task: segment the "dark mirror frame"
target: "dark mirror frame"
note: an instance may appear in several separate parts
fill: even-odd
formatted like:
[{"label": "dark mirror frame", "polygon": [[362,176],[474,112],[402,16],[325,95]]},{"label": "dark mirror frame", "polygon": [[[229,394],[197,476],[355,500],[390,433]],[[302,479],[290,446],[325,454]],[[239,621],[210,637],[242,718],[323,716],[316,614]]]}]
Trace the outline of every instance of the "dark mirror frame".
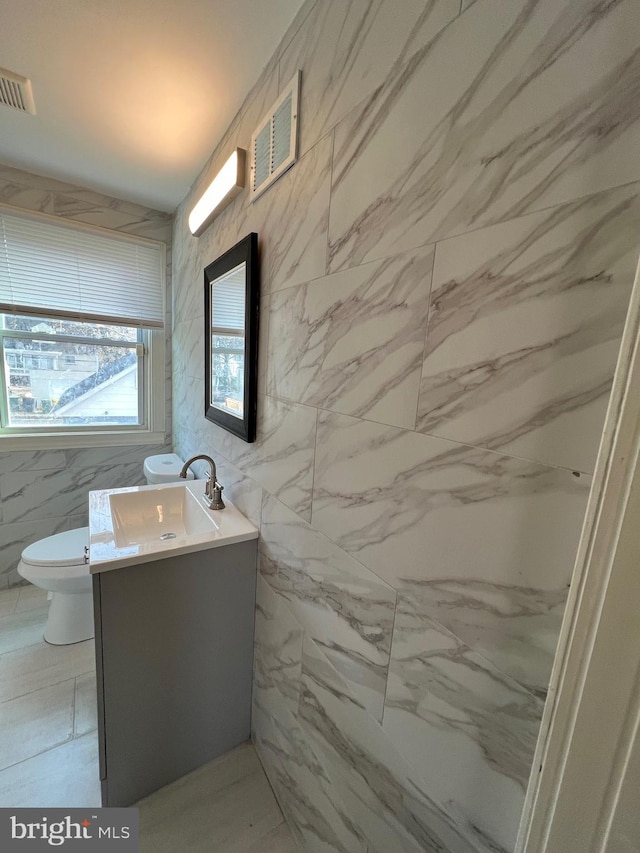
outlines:
[{"label": "dark mirror frame", "polygon": [[[205,302],[205,418],[217,424],[247,442],[254,442],[256,434],[258,334],[259,306],[259,280],[258,235],[253,232],[207,266],[204,270]],[[246,265],[245,286],[245,316],[244,385],[243,418],[238,418],[211,405],[210,399],[212,374],[211,327],[211,288],[213,283],[226,273],[241,265],[244,261]]]}]

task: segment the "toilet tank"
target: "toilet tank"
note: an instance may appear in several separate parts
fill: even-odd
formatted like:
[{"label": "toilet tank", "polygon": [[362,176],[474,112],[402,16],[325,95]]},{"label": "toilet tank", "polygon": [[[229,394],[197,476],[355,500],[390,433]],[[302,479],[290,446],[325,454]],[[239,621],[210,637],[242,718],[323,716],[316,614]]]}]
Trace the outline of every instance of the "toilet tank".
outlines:
[{"label": "toilet tank", "polygon": [[[167,453],[154,455],[147,457],[144,462],[144,474],[148,484],[158,484],[170,482],[176,482],[180,479],[179,475],[184,463],[184,462],[176,453]],[[190,469],[187,473],[187,479],[194,479],[194,473]]]}]

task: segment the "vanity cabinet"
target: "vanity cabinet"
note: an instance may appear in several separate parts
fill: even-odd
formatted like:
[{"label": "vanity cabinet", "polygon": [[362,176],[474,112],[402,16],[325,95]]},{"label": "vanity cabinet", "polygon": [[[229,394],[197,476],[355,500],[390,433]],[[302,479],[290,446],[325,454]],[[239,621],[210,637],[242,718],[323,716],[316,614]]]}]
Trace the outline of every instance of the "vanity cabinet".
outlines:
[{"label": "vanity cabinet", "polygon": [[253,539],[94,574],[93,580],[96,633],[100,767],[103,806],[128,806],[250,738],[250,727],[257,540]]}]

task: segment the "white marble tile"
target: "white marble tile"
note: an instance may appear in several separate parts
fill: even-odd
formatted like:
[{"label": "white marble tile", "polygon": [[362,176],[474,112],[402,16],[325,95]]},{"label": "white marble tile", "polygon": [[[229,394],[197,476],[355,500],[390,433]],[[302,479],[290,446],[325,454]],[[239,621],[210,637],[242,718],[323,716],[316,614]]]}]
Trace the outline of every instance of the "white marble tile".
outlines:
[{"label": "white marble tile", "polygon": [[22,579],[17,573],[16,568],[21,556],[22,551],[30,544],[42,538],[76,527],[87,525],[87,511],[81,514],[75,514],[58,518],[46,518],[2,524],[0,528],[3,546],[0,552],[0,577],[7,578],[11,584],[23,583]]},{"label": "white marble tile", "polygon": [[262,220],[259,229],[261,242],[263,283],[272,291],[310,280],[326,273],[326,260],[333,139],[327,136],[319,142],[254,203]]},{"label": "white marble tile", "polygon": [[64,808],[101,807],[101,797],[98,760],[98,742],[95,733],[68,742],[0,771],[0,808]]},{"label": "white marble tile", "polygon": [[34,187],[13,178],[5,173],[4,166],[0,171],[0,202],[25,209],[49,214],[53,213],[53,198],[51,192]]},{"label": "white marble tile", "polygon": [[270,584],[286,602],[287,607],[341,673],[359,699],[379,721],[382,714],[395,605],[395,593],[392,588],[273,498],[266,496],[263,506],[260,544],[260,568],[268,577]]},{"label": "white marble tile", "polygon": [[0,703],[76,677],[89,672],[95,668],[95,653],[93,639],[67,646],[56,646],[45,643],[40,635],[40,642],[0,655]]},{"label": "white marble tile", "polygon": [[34,210],[107,228],[137,234],[170,243],[172,214],[155,210],[132,202],[121,200],[87,188],[6,166],[0,166],[0,195],[3,201],[17,207]]},{"label": "white marble tile", "polygon": [[66,516],[88,511],[88,490],[140,484],[144,479],[139,461],[122,464],[115,464],[108,467],[37,472],[29,471],[10,473],[2,477],[0,484],[0,497],[2,501],[4,522],[27,521]]},{"label": "white marble tile", "polygon": [[517,681],[537,691],[546,688],[591,479],[525,460],[333,414],[320,414],[312,517],[314,526],[397,589],[410,584],[422,590],[423,599],[432,616]]},{"label": "white marble tile", "polygon": [[198,380],[202,389],[202,408],[204,404],[204,319],[203,315],[185,321],[174,326],[173,337],[173,369],[176,376],[180,377],[185,376]]},{"label": "white marble tile", "polygon": [[432,246],[424,249],[358,267],[272,294],[269,303],[268,393],[273,396],[407,428],[414,428],[421,363],[423,354],[434,251]]},{"label": "white marble tile", "polygon": [[120,231],[170,243],[172,214],[147,208],[128,202],[124,202],[86,190],[77,188],[69,192],[56,192],[52,194],[54,215],[115,231]]},{"label": "white marble tile", "polygon": [[[184,376],[174,378],[172,401],[172,419],[174,434],[174,451],[185,460],[192,454],[188,449],[189,441],[200,432],[204,421],[204,391],[201,383],[194,379]],[[199,411],[196,415],[196,406],[201,397],[202,402]],[[199,447],[195,452],[200,452],[201,448]]]},{"label": "white marble tile", "polygon": [[3,182],[20,184],[44,192],[51,193],[56,191],[73,189],[75,185],[55,179],[33,173],[5,164],[0,164],[0,180]]},{"label": "white marble tile", "polygon": [[177,245],[182,251],[174,251],[172,262],[172,310],[174,326],[199,316],[203,316],[204,308],[204,267],[216,258],[220,252],[216,251],[210,255],[199,246],[198,238],[192,236],[186,225],[182,229],[177,222],[174,228],[175,234],[180,236]]},{"label": "white marble tile", "polygon": [[270,296],[263,287],[259,297],[258,349],[257,376],[257,393],[260,398],[267,394],[267,375],[270,309],[269,311]]},{"label": "white marble tile", "polygon": [[316,408],[278,401],[267,397],[258,399],[257,433],[256,442],[248,444],[220,427],[202,418],[196,437],[200,444],[197,452],[206,452],[217,458],[216,454],[221,454],[245,474],[303,517],[310,518],[316,422]]},{"label": "white marble tile", "polygon": [[421,779],[392,743],[379,725],[356,700],[345,683],[309,638],[305,637],[303,652],[302,689],[299,714],[303,733],[318,756],[324,771],[324,783],[329,791],[335,790],[344,809],[367,842],[382,850],[439,853],[445,850],[449,853],[487,853],[491,848],[477,844],[477,833],[462,819],[454,821],[447,815],[440,804],[421,790]]},{"label": "white marble tile", "polygon": [[640,109],[638,99],[631,96],[638,81],[637,46],[640,36],[640,21],[635,0],[624,0],[604,7],[596,0],[541,0],[535,4],[526,0],[481,0],[433,38],[419,28],[383,86],[351,112],[336,128],[331,207],[329,268],[335,270],[400,251],[639,179]]},{"label": "white marble tile", "polygon": [[640,184],[633,184],[441,242],[437,246],[417,427],[420,431],[474,445],[480,445],[551,464],[589,472],[593,470],[638,255],[638,234],[640,230]]},{"label": "white marble tile", "polygon": [[34,450],[32,451],[22,451],[0,452],[0,471],[3,475],[13,471],[50,470],[63,469],[66,465],[65,450]]},{"label": "white marble tile", "polygon": [[224,486],[224,494],[237,508],[246,517],[259,529],[261,524],[261,516],[263,491],[262,487],[223,457],[219,457],[217,464],[218,477]]},{"label": "white marble tile", "polygon": [[69,740],[73,734],[73,716],[75,680],[71,679],[2,703],[0,707],[0,770],[13,765]]},{"label": "white marble tile", "polygon": [[290,80],[298,69],[302,70],[301,98],[299,116],[299,142],[301,153],[306,151],[364,98],[381,86],[398,60],[416,28],[433,37],[458,14],[460,0],[437,0],[428,4],[415,0],[403,0],[401,4],[375,0],[353,3],[330,0],[327,2],[317,2],[283,54],[280,63],[280,90]]},{"label": "white marble tile", "polygon": [[257,688],[262,690],[277,689],[283,702],[293,715],[297,712],[299,693],[302,650],[303,630],[279,597],[270,587],[264,578],[259,575],[257,579],[256,594],[256,611],[254,645],[255,651],[254,678]]},{"label": "white marble tile", "polygon": [[264,691],[258,687],[253,693],[252,736],[256,749],[286,817],[304,850],[321,853],[366,853],[366,846],[363,838],[343,808],[340,787],[332,788],[325,771],[296,720],[275,690]]},{"label": "white marble tile", "polygon": [[65,451],[65,467],[76,469],[81,468],[93,470],[97,467],[128,464],[139,465],[141,477],[145,456],[170,452],[161,445],[154,444],[152,445],[141,445],[69,449]]},{"label": "white marble tile", "polygon": [[309,281],[325,274],[331,174],[332,138],[330,134],[319,141],[253,203],[240,196],[217,218],[215,225],[215,243],[208,253],[207,264],[253,230],[259,234],[261,294]]},{"label": "white marble tile", "polygon": [[513,850],[536,741],[543,703],[506,676],[424,614],[423,601],[399,594],[396,614],[383,726],[384,731],[421,776],[423,789],[441,803],[455,823],[461,820],[476,829],[478,846],[486,845],[487,850]]},{"label": "white marble tile", "polygon": [[[183,377],[177,390],[174,406],[176,437],[176,452],[184,458],[204,452],[212,456],[220,468],[220,480],[232,502],[243,500],[245,509],[238,503],[238,507],[259,526],[260,502],[259,486],[267,489],[300,514],[308,518],[310,514],[316,418],[316,408],[259,397],[256,442],[249,444],[204,418],[202,385],[196,380]],[[204,476],[204,470],[195,465],[198,476]]]}]

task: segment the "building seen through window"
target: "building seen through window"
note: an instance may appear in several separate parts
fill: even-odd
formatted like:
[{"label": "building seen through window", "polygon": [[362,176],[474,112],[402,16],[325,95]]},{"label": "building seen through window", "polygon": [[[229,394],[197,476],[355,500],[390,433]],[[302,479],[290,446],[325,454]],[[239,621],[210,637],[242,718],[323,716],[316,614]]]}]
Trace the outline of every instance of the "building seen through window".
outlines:
[{"label": "building seen through window", "polygon": [[139,393],[144,346],[145,331],[134,328],[97,322],[34,318],[6,314],[0,316],[0,343],[2,347],[2,375],[7,426],[20,428],[51,426],[141,424],[142,416]]}]

